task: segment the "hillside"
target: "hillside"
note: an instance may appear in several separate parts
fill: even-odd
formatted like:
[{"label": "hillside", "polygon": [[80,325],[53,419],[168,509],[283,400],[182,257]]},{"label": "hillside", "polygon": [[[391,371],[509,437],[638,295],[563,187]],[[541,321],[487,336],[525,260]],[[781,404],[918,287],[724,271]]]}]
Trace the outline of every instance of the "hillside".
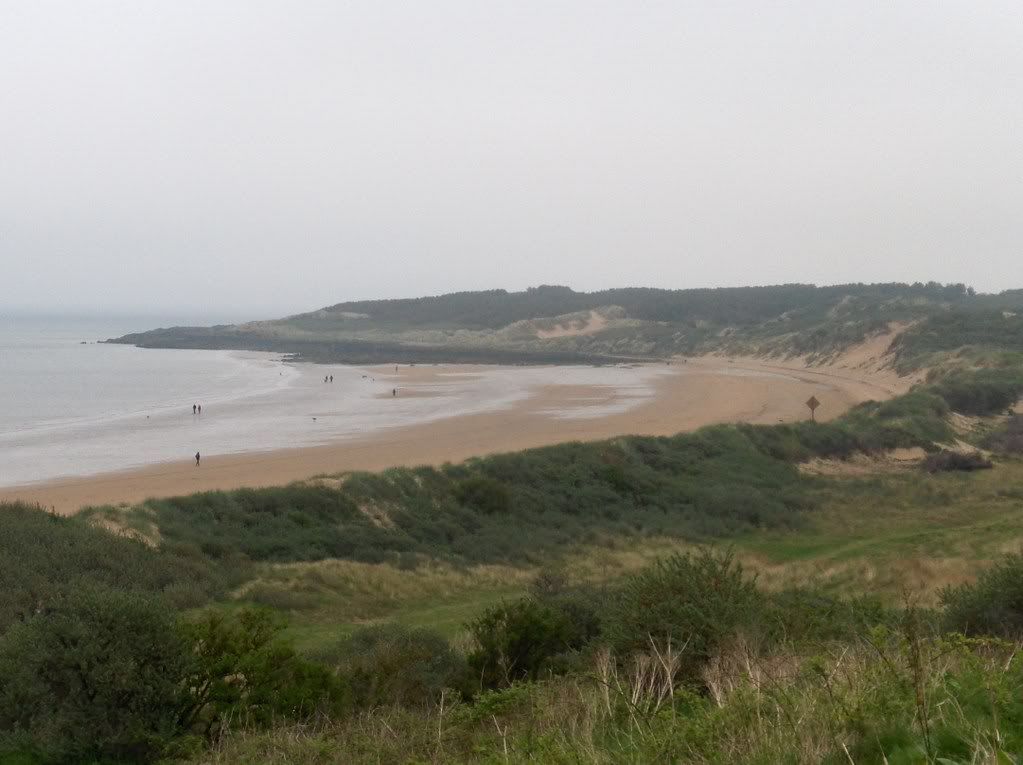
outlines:
[{"label": "hillside", "polygon": [[[671,436],[626,436],[495,454],[452,464],[327,475],[285,486],[210,492],[86,510],[67,519],[16,503],[0,511],[0,759],[19,762],[350,763],[476,762],[911,763],[1013,762],[1023,748],[1023,413],[1023,330],[1010,293],[980,297],[957,289],[909,303],[897,295],[885,317],[902,329],[866,346],[872,359],[883,344],[892,367],[929,370],[912,389],[882,402],[866,400],[829,422],[715,425]],[[630,311],[584,307],[560,320],[533,324],[539,342],[598,338]],[[841,318],[868,299],[833,294],[814,308],[828,344],[856,334]],[[798,334],[771,330],[761,314],[732,335],[765,339],[760,351],[792,352]],[[388,320],[440,322],[439,308],[398,301]]]},{"label": "hillside", "polygon": [[597,363],[658,358],[721,351],[733,354],[799,356],[820,360],[883,331],[893,322],[916,322],[949,313],[1023,314],[1023,294],[1019,291],[980,296],[962,285],[923,284],[856,284],[821,287],[797,284],[766,287],[674,290],[635,288],[583,293],[566,287],[544,286],[517,292],[495,290],[410,299],[348,302],[277,320],[210,327],[175,327],[126,335],[111,341],[148,347],[259,350],[294,354],[307,361],[362,364],[384,362]]}]

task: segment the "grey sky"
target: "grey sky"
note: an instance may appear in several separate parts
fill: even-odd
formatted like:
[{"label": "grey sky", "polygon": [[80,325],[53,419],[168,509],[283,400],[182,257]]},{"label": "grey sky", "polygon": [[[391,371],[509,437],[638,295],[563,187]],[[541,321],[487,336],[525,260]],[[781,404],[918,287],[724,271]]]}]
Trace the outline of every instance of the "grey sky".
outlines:
[{"label": "grey sky", "polygon": [[0,0],[0,304],[9,308],[240,311],[266,317],[352,298],[419,295],[462,289],[562,283],[582,289],[630,285],[676,287],[774,283],[915,280],[965,281],[985,291],[1023,286],[1023,12],[1018,2],[598,2],[594,0],[523,2],[339,2]]}]

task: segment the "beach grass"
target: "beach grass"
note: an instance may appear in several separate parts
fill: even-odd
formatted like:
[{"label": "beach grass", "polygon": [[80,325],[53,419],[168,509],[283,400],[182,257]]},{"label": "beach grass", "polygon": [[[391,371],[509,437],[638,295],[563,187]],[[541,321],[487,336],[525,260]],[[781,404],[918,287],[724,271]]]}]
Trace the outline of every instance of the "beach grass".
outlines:
[{"label": "beach grass", "polygon": [[268,565],[231,595],[234,600],[271,606],[289,614],[290,633],[299,649],[317,655],[361,626],[390,622],[436,630],[448,638],[459,638],[468,620],[491,605],[524,595],[541,571],[558,571],[573,585],[609,585],[667,555],[704,546],[730,548],[767,589],[813,585],[838,595],[874,594],[895,605],[910,593],[921,603],[935,603],[939,589],[971,580],[990,560],[1023,547],[1023,527],[1019,495],[1023,490],[1023,460],[1002,460],[994,470],[980,473],[927,475],[913,469],[886,474],[813,480],[817,508],[800,528],[743,534],[726,540],[696,543],[673,537],[608,538],[603,545],[581,544],[527,564],[457,566],[443,560],[422,559],[413,567],[335,559]]}]

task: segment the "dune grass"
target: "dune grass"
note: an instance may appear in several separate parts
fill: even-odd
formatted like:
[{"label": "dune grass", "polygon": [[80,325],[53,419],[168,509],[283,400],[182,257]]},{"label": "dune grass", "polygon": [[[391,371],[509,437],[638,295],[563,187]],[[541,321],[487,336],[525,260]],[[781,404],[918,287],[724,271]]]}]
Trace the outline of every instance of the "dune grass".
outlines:
[{"label": "dune grass", "polygon": [[969,581],[995,556],[1023,548],[1023,460],[1006,459],[986,473],[929,475],[913,469],[868,476],[808,478],[817,508],[799,529],[756,531],[716,542],[695,542],[668,536],[608,538],[601,544],[578,544],[526,563],[462,565],[425,557],[407,566],[336,559],[262,565],[258,574],[232,593],[232,600],[270,606],[287,613],[297,648],[315,657],[329,651],[359,626],[390,622],[433,629],[452,639],[460,638],[469,619],[496,603],[522,596],[541,571],[555,571],[573,585],[607,586],[667,555],[705,545],[731,548],[748,569],[758,574],[761,585],[769,589],[813,585],[837,595],[874,594],[895,605],[910,593],[920,604],[933,604],[941,587]]}]

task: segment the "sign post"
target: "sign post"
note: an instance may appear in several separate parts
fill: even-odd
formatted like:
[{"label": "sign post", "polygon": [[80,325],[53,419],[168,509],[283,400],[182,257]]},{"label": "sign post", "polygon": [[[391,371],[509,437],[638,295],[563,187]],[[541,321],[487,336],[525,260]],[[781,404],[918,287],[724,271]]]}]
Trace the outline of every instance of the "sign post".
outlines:
[{"label": "sign post", "polygon": [[820,402],[816,398],[815,396],[811,396],[806,402],[806,406],[810,409],[811,415],[811,421],[815,421],[815,410],[820,406]]}]

